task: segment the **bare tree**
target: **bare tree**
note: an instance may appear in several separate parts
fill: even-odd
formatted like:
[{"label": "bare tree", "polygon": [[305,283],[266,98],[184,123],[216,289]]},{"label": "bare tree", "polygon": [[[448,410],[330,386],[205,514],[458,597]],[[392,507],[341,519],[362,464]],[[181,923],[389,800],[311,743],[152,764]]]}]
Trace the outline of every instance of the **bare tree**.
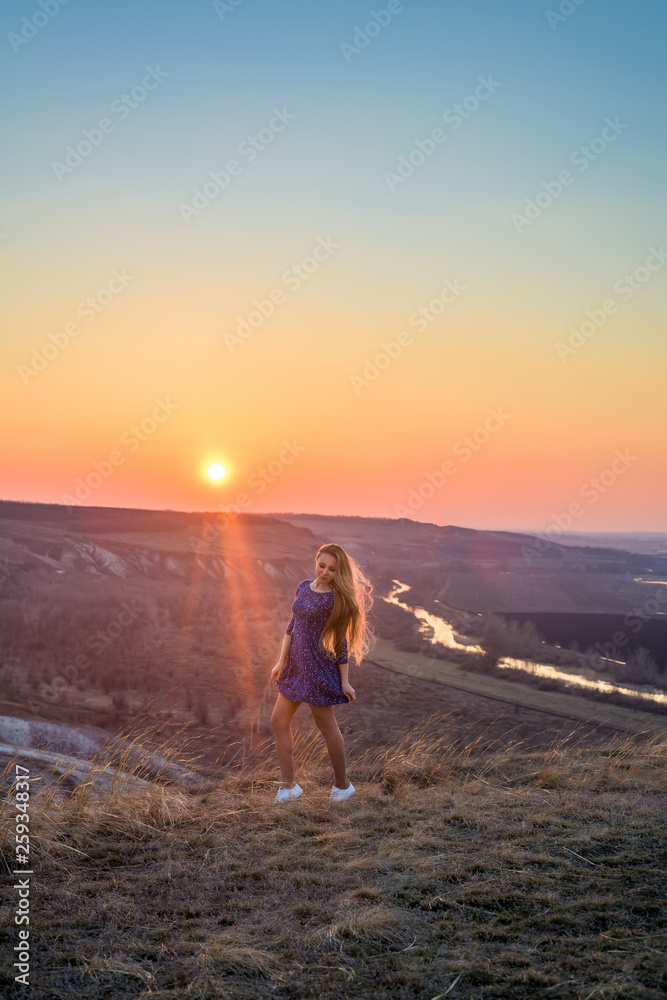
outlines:
[{"label": "bare tree", "polygon": [[641,646],[631,652],[624,664],[613,665],[614,675],[617,680],[637,684],[654,684],[658,671],[658,666],[650,651]]}]

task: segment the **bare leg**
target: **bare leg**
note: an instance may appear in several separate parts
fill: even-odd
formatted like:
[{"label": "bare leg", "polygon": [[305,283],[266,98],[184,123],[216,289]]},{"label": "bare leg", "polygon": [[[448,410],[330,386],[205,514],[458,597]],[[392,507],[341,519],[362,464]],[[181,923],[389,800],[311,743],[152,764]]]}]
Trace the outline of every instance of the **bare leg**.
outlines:
[{"label": "bare leg", "polygon": [[346,776],[346,770],[344,740],[335,718],[333,705],[324,705],[320,706],[310,706],[314,721],[324,736],[333,768],[336,788],[348,788],[349,782]]},{"label": "bare leg", "polygon": [[276,746],[281,774],[282,785],[290,788],[294,785],[293,760],[293,738],[291,728],[292,717],[301,703],[291,701],[279,692],[276,701],[271,718],[271,725],[273,729],[276,742]]}]

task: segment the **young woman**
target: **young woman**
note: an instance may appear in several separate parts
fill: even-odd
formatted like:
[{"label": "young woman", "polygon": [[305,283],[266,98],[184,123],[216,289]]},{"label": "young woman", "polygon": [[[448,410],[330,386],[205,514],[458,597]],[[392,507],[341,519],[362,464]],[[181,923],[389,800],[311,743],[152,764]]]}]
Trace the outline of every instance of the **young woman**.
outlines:
[{"label": "young woman", "polygon": [[348,679],[348,650],[358,663],[368,651],[371,635],[367,619],[372,600],[372,586],[351,557],[337,543],[326,543],[319,548],[315,562],[315,578],[298,584],[291,619],[286,630],[280,657],[271,674],[279,693],[271,716],[282,779],[275,801],[282,802],[297,798],[304,791],[293,779],[293,739],[291,729],[291,719],[302,701],[308,704],[316,724],[324,736],[333,767],[335,782],[330,795],[330,801],[340,801],[354,794],[355,788],[346,776],[344,741],[334,715],[334,704],[355,702],[356,694]]}]

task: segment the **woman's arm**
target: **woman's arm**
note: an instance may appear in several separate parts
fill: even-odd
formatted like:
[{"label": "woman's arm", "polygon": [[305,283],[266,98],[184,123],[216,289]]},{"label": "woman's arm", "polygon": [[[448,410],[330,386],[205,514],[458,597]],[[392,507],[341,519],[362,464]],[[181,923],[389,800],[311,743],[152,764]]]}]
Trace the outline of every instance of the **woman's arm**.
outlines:
[{"label": "woman's arm", "polygon": [[341,686],[343,693],[348,698],[348,703],[356,701],[356,695],[354,689],[349,682],[348,674],[349,664],[347,660],[344,662],[339,662],[338,664],[341,680]]},{"label": "woman's arm", "polygon": [[284,666],[286,661],[287,655],[291,641],[291,633],[287,633],[284,635],[282,647],[278,662],[282,666]]},{"label": "woman's arm", "polygon": [[285,666],[287,655],[291,640],[291,633],[285,633],[281,651],[279,658],[272,670],[270,676],[272,681],[279,679]]},{"label": "woman's arm", "polygon": [[[272,679],[278,679],[285,665],[291,641],[291,637],[295,622],[295,616],[293,611],[291,618],[285,630],[282,646],[278,661],[271,672]],[[296,591],[297,597],[301,586],[300,583]]]}]

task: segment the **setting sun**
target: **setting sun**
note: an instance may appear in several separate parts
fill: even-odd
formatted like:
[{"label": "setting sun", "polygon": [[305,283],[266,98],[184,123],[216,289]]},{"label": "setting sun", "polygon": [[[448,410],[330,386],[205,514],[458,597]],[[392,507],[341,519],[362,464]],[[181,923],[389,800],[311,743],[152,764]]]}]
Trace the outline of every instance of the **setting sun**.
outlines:
[{"label": "setting sun", "polygon": [[214,480],[219,480],[223,478],[225,474],[225,470],[223,466],[219,464],[214,464],[209,467],[208,472],[209,477]]}]

